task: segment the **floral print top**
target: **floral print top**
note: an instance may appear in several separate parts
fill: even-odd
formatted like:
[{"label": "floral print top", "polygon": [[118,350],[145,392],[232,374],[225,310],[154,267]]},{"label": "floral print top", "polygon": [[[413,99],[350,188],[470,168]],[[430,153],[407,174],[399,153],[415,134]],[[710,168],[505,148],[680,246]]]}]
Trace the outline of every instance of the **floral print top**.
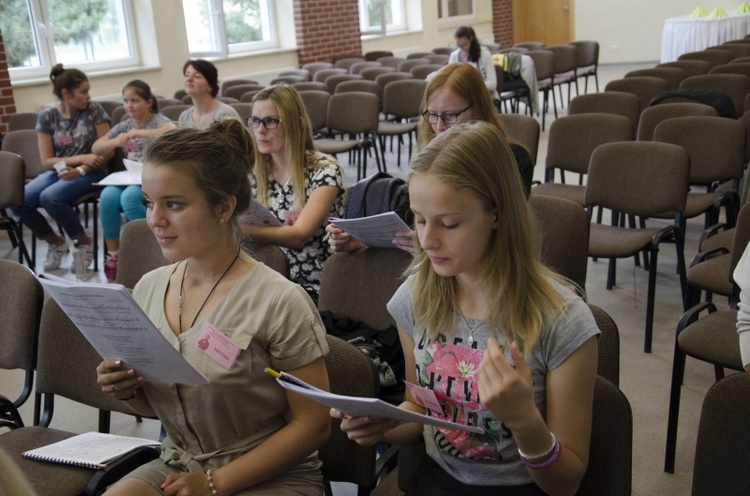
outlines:
[{"label": "floral print top", "polygon": [[91,148],[97,137],[96,125],[109,121],[109,117],[99,103],[93,101],[89,101],[87,108],[79,111],[70,118],[64,118],[56,107],[52,107],[39,113],[35,128],[37,132],[52,135],[55,157],[69,157],[77,155],[91,153]]},{"label": "floral print top", "polygon": [[[325,234],[325,225],[329,222],[326,218],[303,248],[299,250],[281,247],[287,257],[290,273],[289,279],[299,284],[308,292],[316,295],[319,291],[322,265],[332,253],[328,243],[323,241]],[[343,217],[344,213],[343,204],[344,189],[343,182],[343,172],[340,166],[332,156],[316,151],[308,151],[306,155],[307,166],[305,170],[306,198],[309,199],[313,191],[322,186],[337,186],[339,192],[327,217]],[[294,209],[294,192],[292,184],[279,184],[270,174],[268,187],[269,191],[269,209],[283,225],[292,225],[300,213],[300,209]],[[251,184],[255,190],[254,179]]]},{"label": "floral print top", "polygon": [[[398,324],[414,341],[416,377],[419,386],[432,389],[443,411],[427,411],[428,415],[464,424],[482,427],[486,433],[477,434],[459,430],[425,426],[423,433],[428,454],[449,474],[464,484],[477,485],[520,485],[532,482],[527,470],[520,460],[513,434],[507,426],[482,405],[478,393],[477,372],[485,350],[488,337],[495,337],[506,350],[506,358],[512,363],[508,345],[500,332],[489,332],[486,322],[456,319],[455,328],[439,333],[436,339],[428,339],[425,333],[418,333],[412,312],[412,294],[409,286],[413,280],[413,275],[396,291],[387,308]],[[561,295],[564,307],[562,314],[547,317],[539,339],[528,358],[528,363],[534,383],[535,401],[540,412],[546,417],[546,373],[558,366],[590,337],[600,332],[588,307],[576,294],[554,281],[553,285]]]}]

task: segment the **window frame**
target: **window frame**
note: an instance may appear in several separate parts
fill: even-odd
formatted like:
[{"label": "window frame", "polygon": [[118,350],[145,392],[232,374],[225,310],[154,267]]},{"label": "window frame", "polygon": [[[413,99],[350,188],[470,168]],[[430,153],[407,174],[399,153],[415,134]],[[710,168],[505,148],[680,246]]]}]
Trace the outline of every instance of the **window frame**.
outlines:
[{"label": "window frame", "polygon": [[[276,14],[273,0],[259,0],[261,22],[264,33],[268,34],[267,39],[258,41],[228,44],[223,0],[202,0],[204,4],[209,17],[209,29],[211,37],[211,44],[217,49],[200,51],[190,51],[190,58],[226,58],[232,55],[247,55],[259,51],[278,48],[279,44],[276,28]],[[188,38],[188,49],[190,44]]]},{"label": "window frame", "polygon": [[[9,74],[13,82],[28,81],[48,77],[55,64],[66,61],[57,60],[54,37],[55,33],[50,20],[48,0],[26,0],[27,10],[30,17],[30,25],[40,64],[34,67],[8,67]],[[117,0],[120,6],[130,56],[104,61],[78,62],[72,65],[86,73],[91,73],[131,68],[140,65],[140,57],[134,19],[132,0]]]},{"label": "window frame", "polygon": [[[443,22],[450,21],[457,21],[461,22],[463,21],[472,20],[476,18],[476,0],[471,0],[471,4],[472,12],[469,14],[464,14],[452,16],[448,15],[449,11],[448,5],[450,0],[438,0],[438,20]],[[441,9],[444,15],[440,15]]]},{"label": "window frame", "polygon": [[[404,31],[408,30],[408,23],[406,17],[406,8],[404,0],[372,0],[378,2],[380,6],[381,17],[380,22],[380,27],[372,28],[369,27],[369,11],[367,7],[367,0],[359,0],[360,36],[385,35],[389,33]],[[397,10],[400,14],[400,23],[388,24],[385,23],[385,6],[384,2],[390,2],[395,8],[391,10],[395,13]]]}]

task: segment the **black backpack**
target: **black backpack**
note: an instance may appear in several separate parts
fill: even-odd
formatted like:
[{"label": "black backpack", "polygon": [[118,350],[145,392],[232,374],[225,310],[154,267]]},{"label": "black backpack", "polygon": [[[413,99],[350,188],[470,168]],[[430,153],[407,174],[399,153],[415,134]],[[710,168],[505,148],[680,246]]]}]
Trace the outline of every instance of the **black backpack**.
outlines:
[{"label": "black backpack", "polygon": [[414,216],[411,214],[407,182],[402,179],[394,177],[385,172],[380,172],[359,181],[348,189],[344,204],[345,218],[359,218],[394,211],[411,227]]},{"label": "black backpack", "polygon": [[730,97],[725,93],[719,91],[703,89],[684,89],[680,90],[674,90],[661,93],[657,95],[650,101],[649,106],[655,105],[670,98],[678,98],[691,100],[711,106],[715,108],[719,116],[735,119],[738,118],[736,110]]}]

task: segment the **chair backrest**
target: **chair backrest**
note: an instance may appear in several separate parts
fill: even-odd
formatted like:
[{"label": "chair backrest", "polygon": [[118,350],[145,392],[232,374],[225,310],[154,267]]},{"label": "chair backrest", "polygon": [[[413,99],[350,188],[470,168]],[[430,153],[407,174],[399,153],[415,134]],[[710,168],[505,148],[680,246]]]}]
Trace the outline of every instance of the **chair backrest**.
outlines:
[{"label": "chair backrest", "polygon": [[366,133],[376,131],[378,126],[380,101],[378,97],[370,93],[360,92],[347,92],[331,95],[328,104],[326,127],[330,130],[353,134]]},{"label": "chair backrest", "polygon": [[311,72],[306,69],[287,69],[279,72],[277,76],[297,76],[302,77],[304,81],[311,81]]},{"label": "chair backrest", "polygon": [[735,64],[750,63],[750,56],[744,56],[746,57],[742,57],[736,58],[731,61],[730,60],[730,64]]},{"label": "chair backrest", "polygon": [[122,105],[122,100],[93,100],[97,102],[96,103],[100,104],[107,114],[109,116],[111,116],[113,110],[118,106]]},{"label": "chair backrest", "polygon": [[[318,455],[322,463],[322,473],[325,481],[347,482],[370,488],[375,482],[375,468],[377,455],[375,446],[361,446],[350,440],[340,428],[340,419],[332,419],[331,436],[319,450]],[[326,335],[330,352],[324,357],[329,378],[330,391],[337,394],[362,397],[378,397],[380,388],[378,374],[373,362],[357,347],[341,339],[331,335]]]},{"label": "chair backrest", "polygon": [[365,248],[349,253],[336,253],[329,257],[323,265],[321,277],[318,305],[319,310],[327,310],[338,316],[346,316],[373,329],[385,329],[396,324],[386,309],[387,303],[403,281],[403,273],[412,259],[410,254],[400,249],[380,248]]},{"label": "chair backrest", "polygon": [[450,55],[457,48],[453,47],[435,47],[431,49],[431,52],[435,54],[446,55]]},{"label": "chair backrest", "polygon": [[708,391],[704,399],[699,422],[695,453],[692,484],[692,496],[704,496],[742,494],[750,487],[750,426],[747,421],[747,414],[750,409],[750,373],[739,373],[730,375],[715,383]]},{"label": "chair backrest", "polygon": [[325,127],[326,123],[328,104],[331,95],[328,91],[310,90],[301,90],[299,93],[305,105],[309,118],[310,118],[313,131],[316,131]]},{"label": "chair backrest", "polygon": [[409,72],[414,75],[418,79],[426,79],[428,75],[429,75],[436,71],[440,70],[444,66],[441,64],[437,64],[431,63],[429,64],[419,65],[411,68]]},{"label": "chair backrest", "polygon": [[407,60],[401,61],[396,69],[400,72],[410,72],[411,68],[421,65],[431,64],[430,60],[422,57],[418,58],[407,58]]},{"label": "chair backrest", "polygon": [[290,84],[298,91],[306,91],[311,90],[328,92],[328,86],[322,82],[307,81],[305,82],[300,82]]},{"label": "chair backrest", "polygon": [[428,55],[435,52],[431,52],[417,51],[419,52],[415,52],[409,53],[406,57],[406,59],[415,59],[424,58],[425,55]]},{"label": "chair backrest", "polygon": [[175,105],[169,106],[161,110],[160,109],[160,113],[175,122],[179,121],[178,120],[183,111],[193,106],[186,104],[182,104],[180,105]]},{"label": "chair backrest", "polygon": [[597,375],[605,378],[617,386],[619,386],[620,359],[620,341],[619,330],[616,324],[610,315],[602,309],[592,304],[588,303],[590,309],[601,332],[598,341],[598,358]]},{"label": "chair backrest", "polygon": [[[0,211],[13,206],[21,207],[24,202],[25,165],[22,157],[16,153],[5,151],[0,151]],[[3,212],[0,212],[1,219]]]},{"label": "chair backrest", "polygon": [[364,57],[360,56],[344,56],[346,57],[339,58],[332,62],[335,68],[342,68],[350,71],[351,67],[355,64],[365,61]]},{"label": "chair backrest", "polygon": [[175,98],[157,97],[158,103],[158,108],[160,109],[173,105],[177,105],[182,103],[183,102],[179,99]]},{"label": "chair backrest", "polygon": [[360,80],[363,78],[358,74],[334,74],[327,77],[324,82],[328,88],[329,93],[335,93],[336,86],[340,83],[345,81]]},{"label": "chair backrest", "polygon": [[434,53],[433,54],[429,54],[422,57],[431,61],[431,63],[442,66],[447,64],[450,58],[450,54]]},{"label": "chair backrest", "polygon": [[633,126],[634,132],[637,128],[641,111],[641,103],[638,97],[631,93],[615,91],[605,91],[607,92],[585,94],[579,95],[573,98],[569,104],[568,115],[572,115],[586,113],[604,113],[621,115],[629,119]]},{"label": "chair backrest", "polygon": [[734,63],[734,60],[733,63],[716,66],[712,68],[709,72],[709,74],[738,74],[750,77],[750,61],[743,63]]},{"label": "chair backrest", "polygon": [[750,92],[750,77],[739,74],[724,73],[722,74],[710,74],[690,77],[685,79],[680,85],[680,89],[702,89],[722,92],[729,96],[733,103],[737,117],[743,113],[745,99]]},{"label": "chair backrest", "polygon": [[222,96],[224,97],[235,98],[239,100],[244,93],[250,91],[255,91],[260,90],[264,88],[264,86],[256,83],[244,83],[240,84],[233,85],[224,90]]},{"label": "chair backrest", "polygon": [[174,92],[173,97],[175,99],[177,99],[181,101],[183,97],[187,96],[187,94],[185,90],[183,89],[179,89]]},{"label": "chair backrest", "polygon": [[[114,126],[122,121],[127,115],[123,105],[114,108],[110,116],[111,125]],[[159,108],[161,111],[162,107],[160,104]]]},{"label": "chair backrest", "polygon": [[594,396],[591,437],[588,466],[576,496],[597,496],[605,494],[609,496],[627,496],[631,495],[632,477],[632,452],[633,424],[632,411],[628,399],[618,387],[603,377],[597,376],[594,391]]},{"label": "chair backrest", "polygon": [[45,170],[42,164],[38,144],[38,133],[32,129],[21,129],[23,130],[10,131],[5,134],[2,141],[2,151],[14,153],[21,156],[25,165],[25,175],[26,179],[33,179]]},{"label": "chair backrest", "polygon": [[312,75],[313,81],[320,82],[324,82],[329,76],[339,74],[348,74],[348,70],[343,68],[323,68],[315,71]]},{"label": "chair backrest", "polygon": [[581,68],[594,66],[594,67],[598,66],[599,54],[599,44],[597,41],[587,40],[582,40],[578,41],[569,42],[569,44],[576,46],[578,50],[578,67]]},{"label": "chair backrest", "polygon": [[744,43],[723,43],[723,44],[710,47],[706,48],[706,50],[721,50],[730,51],[733,55],[733,59],[737,58],[742,57],[750,56],[750,44]]},{"label": "chair backrest", "polygon": [[395,72],[384,73],[379,75],[375,78],[375,82],[383,88],[389,83],[393,81],[409,79],[416,79],[413,74],[409,73],[405,73],[399,72],[393,71]]},{"label": "chair backrest", "polygon": [[380,50],[378,51],[371,51],[364,54],[365,61],[379,61],[379,59],[386,57],[393,57],[393,51]]},{"label": "chair backrest", "polygon": [[537,161],[539,141],[540,139],[540,126],[537,120],[530,116],[522,114],[512,113],[501,113],[499,116],[509,137],[519,142],[526,148],[530,155],[533,164],[535,165]]},{"label": "chair backrest", "polygon": [[385,56],[377,59],[378,62],[381,62],[382,65],[392,67],[396,69],[401,61],[406,60],[406,59],[402,57],[392,56]]},{"label": "chair backrest", "polygon": [[705,50],[685,53],[679,56],[677,60],[702,60],[710,63],[712,67],[724,64],[727,64],[736,57],[731,51],[718,49],[714,50]]},{"label": "chair backrest", "polygon": [[541,238],[541,257],[545,265],[574,282],[585,292],[586,279],[588,262],[588,248],[590,223],[586,212],[579,204],[562,198],[540,195],[531,195],[529,199],[531,208],[535,215]]},{"label": "chair backrest", "polygon": [[351,66],[348,71],[352,74],[360,74],[362,70],[373,67],[382,67],[382,63],[375,61],[359,61]]},{"label": "chair backrest", "polygon": [[38,116],[38,112],[19,112],[11,115],[7,123],[7,131],[12,131],[24,129],[35,129],[36,121]]},{"label": "chair backrest", "polygon": [[741,122],[745,128],[746,132],[746,140],[745,155],[744,159],[746,164],[750,159],[750,111],[746,111],[740,119],[740,123]]},{"label": "chair backrest", "polygon": [[242,243],[242,248],[256,260],[264,264],[289,279],[289,270],[288,261],[285,254],[277,245],[267,244],[262,245],[254,243],[250,240]]},{"label": "chair backrest", "polygon": [[595,113],[564,116],[556,119],[549,128],[548,149],[545,166],[548,171],[556,168],[581,174],[587,173],[592,152],[601,144],[618,141],[628,141],[634,138],[634,130],[630,120],[620,115]]},{"label": "chair backrest", "polygon": [[252,116],[252,104],[249,102],[237,102],[228,104],[237,111],[242,121],[245,126],[249,126],[249,120]]},{"label": "chair backrest", "polygon": [[678,117],[691,116],[718,116],[718,113],[714,107],[700,103],[677,102],[650,106],[644,109],[641,114],[636,135],[636,140],[641,141],[652,141],[654,130],[658,124],[666,119]]},{"label": "chair backrest", "polygon": [[657,95],[669,90],[669,84],[666,80],[659,78],[647,76],[631,77],[613,80],[608,83],[605,87],[605,91],[618,91],[632,93],[639,97],[641,104],[641,110],[647,107],[653,98]]},{"label": "chair backrest", "polygon": [[44,304],[41,317],[38,346],[36,390],[44,396],[44,409],[40,425],[48,426],[52,415],[52,395],[61,396],[103,411],[113,411],[130,414],[134,413],[125,402],[116,400],[102,391],[96,380],[95,370],[102,358],[54,300],[50,298]]},{"label": "chair backrest", "polygon": [[258,86],[259,82],[255,80],[246,78],[237,78],[239,79],[226,80],[221,83],[219,95],[226,96],[226,90],[230,87],[243,84],[254,84]]},{"label": "chair backrest", "polygon": [[555,73],[554,53],[548,50],[537,49],[539,50],[530,51],[527,55],[533,60],[535,68],[537,80],[542,81],[553,77]]},{"label": "chair backrest", "polygon": [[653,140],[679,145],[686,150],[690,158],[690,184],[699,185],[707,185],[716,181],[739,180],[743,174],[746,133],[744,126],[736,120],[719,117],[690,116],[667,119],[658,124],[654,131]]},{"label": "chair backrest", "polygon": [[669,83],[669,90],[674,90],[678,89],[681,82],[688,76],[685,71],[677,67],[653,67],[655,68],[640,69],[627,72],[624,77],[655,77],[663,79]]},{"label": "chair backrest", "polygon": [[120,238],[120,246],[116,282],[128,288],[133,288],[143,275],[152,270],[170,263],[162,254],[161,250],[154,236],[145,219],[138,219],[126,223],[123,227]]},{"label": "chair backrest", "polygon": [[686,74],[687,77],[696,75],[707,74],[713,66],[711,63],[703,60],[695,60],[685,59],[671,62],[658,64],[656,67],[674,67],[682,69]]},{"label": "chair backrest", "polygon": [[282,83],[291,84],[299,82],[305,82],[309,80],[305,76],[297,75],[278,75],[270,81],[270,85],[273,85]]},{"label": "chair backrest", "polygon": [[563,45],[554,45],[546,46],[545,49],[554,53],[555,65],[555,74],[563,74],[577,69],[578,65],[577,47],[569,44]]},{"label": "chair backrest", "polygon": [[[750,205],[746,201],[742,205],[738,214],[731,247],[728,280],[734,285],[734,273],[735,269],[747,247],[750,242]],[[735,298],[739,296],[738,292],[731,296]],[[739,288],[734,289],[739,291]]]},{"label": "chair backrest", "polygon": [[650,217],[667,212],[682,212],[685,207],[689,184],[690,159],[687,153],[682,147],[666,143],[648,142],[621,142],[602,144],[592,153],[584,199],[585,205],[605,207],[619,213]]},{"label": "chair backrest", "polygon": [[524,42],[519,42],[514,44],[512,48],[525,48],[531,51],[541,50],[541,49],[545,48],[545,43],[540,41],[526,41]]},{"label": "chair backrest", "polygon": [[398,118],[411,118],[418,117],[420,113],[420,106],[427,82],[421,79],[406,79],[389,82],[383,89],[383,113],[387,115],[392,115]]},{"label": "chair backrest", "polygon": [[239,98],[235,97],[223,96],[217,96],[216,99],[221,102],[228,104],[237,103],[240,101]]},{"label": "chair backrest", "polygon": [[382,100],[382,87],[374,81],[362,79],[356,79],[358,80],[343,81],[337,85],[335,91],[336,93],[356,91],[371,93],[377,96]]},{"label": "chair backrest", "polygon": [[[3,344],[0,348],[0,368],[8,370],[21,369],[26,371],[26,378],[24,389],[15,403],[17,407],[30,396],[33,385],[33,378],[37,357],[37,344],[43,301],[43,290],[33,273],[25,266],[10,260],[0,259],[0,314],[2,318],[0,329]],[[6,396],[11,392],[3,389],[2,394]]]},{"label": "chair backrest", "polygon": [[252,103],[254,96],[262,90],[259,89],[257,90],[253,90],[244,92],[241,96],[239,101],[241,102],[239,103]]},{"label": "chair backrest", "polygon": [[364,69],[360,72],[360,76],[365,79],[375,81],[378,76],[385,74],[396,72],[396,69],[390,66],[380,66],[376,67],[369,67]]},{"label": "chair backrest", "polygon": [[180,97],[181,102],[184,104],[188,105],[192,105],[193,104],[192,97],[189,95],[185,93],[184,95]]}]

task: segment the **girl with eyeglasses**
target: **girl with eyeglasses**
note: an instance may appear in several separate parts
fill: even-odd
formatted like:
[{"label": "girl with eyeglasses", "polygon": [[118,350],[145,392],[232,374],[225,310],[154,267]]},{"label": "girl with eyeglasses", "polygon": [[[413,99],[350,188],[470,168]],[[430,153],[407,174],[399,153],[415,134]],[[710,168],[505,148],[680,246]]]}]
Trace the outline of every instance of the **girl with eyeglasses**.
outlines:
[{"label": "girl with eyeglasses", "polygon": [[291,280],[301,285],[316,302],[319,290],[322,265],[332,252],[324,240],[326,223],[329,216],[343,216],[343,171],[334,158],[316,150],[313,143],[311,124],[302,99],[294,88],[281,83],[262,89],[253,99],[250,123],[253,129],[254,161],[252,180],[257,200],[279,220],[280,226],[254,225],[248,216],[243,227],[254,243],[279,245],[288,258]]},{"label": "girl with eyeglasses", "polygon": [[[471,65],[460,63],[453,63],[445,66],[433,74],[425,90],[421,104],[422,116],[418,124],[418,149],[424,149],[433,138],[457,124],[478,121],[488,122],[498,129],[508,141],[518,169],[526,196],[530,193],[534,165],[528,151],[523,145],[508,138],[506,132],[480,74]],[[352,251],[364,246],[360,241],[354,238],[334,224],[330,224],[325,228],[329,234],[329,244],[334,252]],[[414,253],[413,231],[406,231],[397,235],[393,242],[396,247]]]}]

